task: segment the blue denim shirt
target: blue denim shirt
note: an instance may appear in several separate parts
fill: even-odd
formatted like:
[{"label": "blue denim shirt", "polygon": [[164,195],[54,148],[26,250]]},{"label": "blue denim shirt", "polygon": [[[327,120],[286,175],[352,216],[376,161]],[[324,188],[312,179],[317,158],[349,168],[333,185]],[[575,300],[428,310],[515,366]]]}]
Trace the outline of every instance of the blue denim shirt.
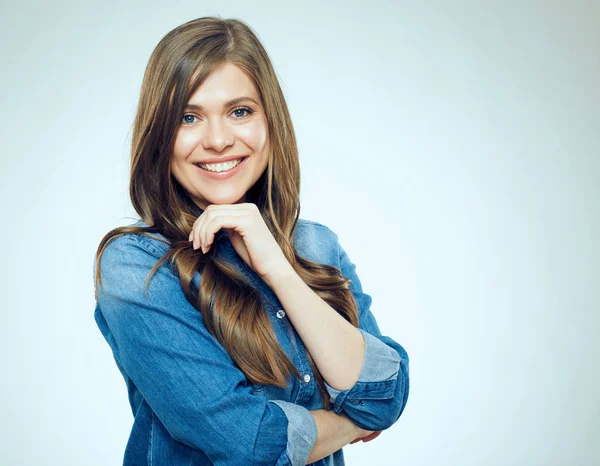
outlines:
[{"label": "blue denim shirt", "polygon": [[[170,269],[167,261],[161,265],[149,283],[148,294],[144,294],[144,284],[150,270],[170,247],[163,242],[136,234],[126,234],[110,242],[101,258],[102,285],[99,289],[94,315],[96,323],[110,347],[117,366],[125,380],[134,420],[124,455],[124,465],[182,466],[219,465],[225,466],[244,465],[305,465],[317,437],[317,426],[309,410],[323,409],[322,401],[301,339],[288,319],[276,295],[235,251],[225,231],[219,230],[213,248],[219,240],[215,254],[222,254],[256,286],[280,344],[303,376],[301,380],[291,375],[286,388],[250,383],[225,350],[204,326],[201,314],[186,299],[177,276]],[[363,290],[354,265],[338,242],[338,237],[331,229],[317,222],[299,219],[294,238],[296,249],[302,257],[339,268],[345,277],[351,279],[351,290],[359,307],[359,328],[366,342],[364,361],[358,381],[349,390],[339,391],[326,384],[335,413],[344,414],[360,427],[373,431],[387,429],[398,420],[405,407],[409,391],[408,355],[401,345],[381,332],[370,308],[372,299]],[[345,465],[341,449],[311,465]],[[197,271],[191,281],[196,293],[199,287],[200,275]],[[139,220],[135,226],[148,226]]]}]

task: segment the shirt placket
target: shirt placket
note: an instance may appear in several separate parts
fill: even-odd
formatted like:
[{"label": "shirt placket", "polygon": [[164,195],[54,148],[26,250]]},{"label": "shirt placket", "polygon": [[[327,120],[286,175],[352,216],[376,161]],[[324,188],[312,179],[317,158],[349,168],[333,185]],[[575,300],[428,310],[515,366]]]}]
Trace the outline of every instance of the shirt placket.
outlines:
[{"label": "shirt placket", "polygon": [[[298,390],[295,399],[291,401],[297,404],[306,405],[311,399],[316,388],[313,373],[308,362],[306,349],[303,343],[286,314],[278,298],[271,288],[239,257],[235,251],[231,251],[232,246],[228,243],[229,257],[243,275],[259,290],[273,328],[280,344],[286,353],[290,356],[300,373],[302,378],[298,383]],[[288,339],[281,337],[288,334]]]}]

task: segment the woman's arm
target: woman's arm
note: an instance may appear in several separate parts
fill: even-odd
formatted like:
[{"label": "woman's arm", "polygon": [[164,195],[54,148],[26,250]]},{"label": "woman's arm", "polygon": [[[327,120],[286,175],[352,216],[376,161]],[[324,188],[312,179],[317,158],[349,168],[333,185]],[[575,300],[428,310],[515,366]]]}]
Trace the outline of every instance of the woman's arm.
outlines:
[{"label": "woman's arm", "polygon": [[[404,348],[391,338],[381,334],[376,319],[370,309],[372,298],[363,292],[361,283],[356,273],[355,266],[339,243],[337,235],[327,227],[319,224],[319,241],[322,246],[335,250],[338,257],[336,262],[344,277],[350,280],[350,289],[358,305],[359,317],[359,328],[355,328],[340,315],[309,287],[302,280],[291,267],[282,266],[279,272],[263,279],[274,291],[315,362],[324,379],[333,404],[333,411],[338,414],[343,411],[357,426],[374,431],[387,429],[398,420],[406,405],[409,389],[408,356]],[[355,340],[358,333],[360,344]]]},{"label": "woman's arm", "polygon": [[339,390],[345,390],[351,388],[358,379],[365,353],[365,341],[359,330],[346,320],[326,302],[312,290],[290,266],[276,275],[263,279],[276,294],[286,313],[315,362],[324,379],[333,387]]},{"label": "woman's arm", "polygon": [[359,437],[370,435],[371,431],[364,430],[358,427],[349,419],[344,415],[337,414],[331,411],[320,409],[310,411],[315,420],[317,427],[317,438],[313,448],[308,458],[307,463],[311,463],[319,460],[332,454]]}]

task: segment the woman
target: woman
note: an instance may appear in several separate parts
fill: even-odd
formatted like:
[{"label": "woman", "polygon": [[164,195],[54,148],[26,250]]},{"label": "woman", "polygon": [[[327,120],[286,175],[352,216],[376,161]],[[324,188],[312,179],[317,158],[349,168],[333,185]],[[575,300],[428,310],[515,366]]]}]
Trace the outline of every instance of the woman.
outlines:
[{"label": "woman", "polygon": [[295,136],[285,100],[266,52],[251,29],[239,20],[204,17],[176,27],[157,44],[145,72],[133,131],[130,197],[141,220],[132,225],[113,229],[100,242],[94,262],[96,297],[95,319],[126,382],[134,421],[124,456],[124,465],[344,465],[342,446],[360,440],[369,441],[397,421],[404,408],[409,391],[408,356],[400,344],[382,334],[370,309],[371,297],[363,292],[354,267],[332,230],[319,223],[299,218],[299,165]]}]

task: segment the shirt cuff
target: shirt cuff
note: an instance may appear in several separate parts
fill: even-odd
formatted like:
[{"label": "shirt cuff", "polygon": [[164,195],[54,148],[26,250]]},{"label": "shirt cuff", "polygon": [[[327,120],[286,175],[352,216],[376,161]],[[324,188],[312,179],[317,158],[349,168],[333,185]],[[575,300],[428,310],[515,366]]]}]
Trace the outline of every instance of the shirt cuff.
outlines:
[{"label": "shirt cuff", "polygon": [[316,442],[317,436],[317,426],[314,418],[307,408],[293,403],[281,400],[271,400],[269,401],[279,406],[284,412],[288,420],[288,436],[286,452],[291,462],[292,466],[301,465],[306,465],[309,456]]},{"label": "shirt cuff", "polygon": [[[362,368],[355,386],[343,392],[332,387],[325,381],[325,385],[330,396],[330,401],[336,405],[334,411],[340,411],[342,399],[338,400],[338,396],[342,394],[341,398],[347,398],[351,399],[362,398],[360,393],[364,394],[368,390],[365,384],[371,383],[378,386],[378,391],[384,387],[388,387],[393,395],[393,384],[389,383],[381,384],[380,382],[392,381],[397,379],[400,367],[401,358],[397,351],[363,329],[358,328],[365,340],[365,351]],[[382,399],[389,397],[382,395]]]}]

